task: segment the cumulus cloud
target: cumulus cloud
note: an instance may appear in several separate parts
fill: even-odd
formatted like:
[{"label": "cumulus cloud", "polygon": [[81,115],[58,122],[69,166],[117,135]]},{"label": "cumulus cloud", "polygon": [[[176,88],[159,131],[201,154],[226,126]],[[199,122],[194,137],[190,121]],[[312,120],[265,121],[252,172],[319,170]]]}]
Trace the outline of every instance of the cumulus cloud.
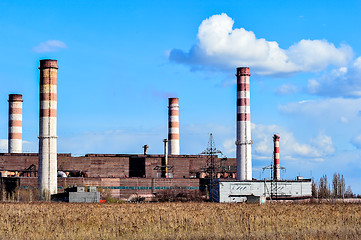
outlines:
[{"label": "cumulus cloud", "polygon": [[67,48],[67,46],[64,42],[57,40],[49,40],[45,42],[42,42],[38,45],[33,48],[33,51],[36,52],[40,53],[51,52],[56,52],[62,49]]},{"label": "cumulus cloud", "polygon": [[344,97],[357,98],[361,97],[361,57],[358,57],[346,67],[340,67],[332,70],[326,73],[317,79],[310,79],[308,82],[307,89],[309,93],[317,95],[333,97]]},{"label": "cumulus cloud", "polygon": [[329,155],[334,153],[335,151],[331,137],[321,133],[313,139],[310,139],[308,143],[302,143],[298,142],[292,133],[281,127],[276,125],[272,125],[252,124],[252,138],[254,142],[253,149],[255,158],[260,159],[267,159],[271,160],[273,156],[273,142],[272,138],[273,134],[278,133],[281,137],[280,142],[280,146],[281,158],[285,160],[295,160],[300,158],[307,159],[313,161],[323,161],[325,157]]},{"label": "cumulus cloud", "polygon": [[178,63],[190,65],[194,69],[226,70],[241,66],[248,66],[252,67],[252,71],[263,75],[288,74],[292,74],[300,72],[314,72],[323,70],[330,65],[344,66],[352,59],[353,51],[348,45],[341,44],[338,48],[326,40],[302,40],[294,44],[287,49],[280,48],[278,43],[274,41],[268,41],[262,38],[257,38],[254,32],[241,28],[233,28],[234,21],[224,13],[219,15],[214,15],[202,22],[198,29],[197,42],[188,52],[178,49],[172,49],[169,53],[169,60]]}]

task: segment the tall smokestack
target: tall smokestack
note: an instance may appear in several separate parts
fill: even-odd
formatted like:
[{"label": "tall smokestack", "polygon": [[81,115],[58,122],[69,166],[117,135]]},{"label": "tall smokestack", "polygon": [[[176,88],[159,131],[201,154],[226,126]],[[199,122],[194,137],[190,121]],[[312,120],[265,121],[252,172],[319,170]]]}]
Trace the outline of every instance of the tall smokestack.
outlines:
[{"label": "tall smokestack", "polygon": [[50,194],[57,194],[57,68],[57,60],[51,60],[48,59],[44,60],[40,60],[40,108],[39,131],[39,172],[38,181],[40,193],[44,200],[50,200]]},{"label": "tall smokestack", "polygon": [[169,139],[168,151],[170,155],[178,155],[180,154],[179,135],[179,99],[177,98],[169,98],[169,102],[168,121],[168,141]]},{"label": "tall smokestack", "polygon": [[237,180],[252,180],[252,164],[251,147],[252,143],[251,139],[250,102],[250,75],[248,67],[241,67],[237,69],[237,129],[236,153],[237,163]]},{"label": "tall smokestack", "polygon": [[22,104],[23,100],[21,94],[9,94],[9,112],[8,133],[8,152],[11,153],[22,153]]},{"label": "tall smokestack", "polygon": [[274,172],[273,170],[274,176],[274,180],[280,180],[280,164],[279,147],[279,142],[280,136],[276,134],[275,133],[273,137],[274,145]]}]

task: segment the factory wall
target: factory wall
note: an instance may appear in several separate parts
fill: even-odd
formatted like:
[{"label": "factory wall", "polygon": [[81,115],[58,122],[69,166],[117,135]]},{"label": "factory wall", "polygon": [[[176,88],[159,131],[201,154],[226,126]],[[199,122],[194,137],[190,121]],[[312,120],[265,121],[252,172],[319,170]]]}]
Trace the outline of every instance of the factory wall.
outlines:
[{"label": "factory wall", "polygon": [[[89,154],[79,157],[72,157],[71,154],[58,154],[58,170],[66,172],[76,171],[80,171],[85,173],[87,177],[118,177],[123,178],[131,177],[154,178],[158,178],[159,177],[161,162],[165,155],[149,155],[127,154]],[[169,157],[169,165],[174,167],[169,171],[173,173],[173,178],[196,178],[199,173],[206,164],[207,160],[207,156],[201,155],[173,155]],[[34,153],[16,153],[12,154],[6,153],[0,153],[0,171],[16,171],[21,172],[33,165],[34,165],[36,170],[38,169],[38,154]],[[235,166],[236,162],[234,158],[230,158],[225,161],[221,161],[224,166]],[[216,163],[220,164],[220,159],[216,157]],[[142,170],[142,165],[145,170]],[[131,164],[135,162],[137,164]]]},{"label": "factory wall", "polygon": [[[86,178],[80,177],[76,177],[72,178],[58,178],[58,191],[63,192],[64,188],[75,186],[97,186],[104,194],[114,198],[125,200],[129,199],[132,195],[136,194],[144,196],[150,196],[159,192],[170,189],[180,189],[192,191],[196,191],[199,190],[199,179],[187,179],[153,178],[110,178],[90,177]],[[37,177],[28,177],[26,178],[20,178],[20,187],[25,189],[37,187]]]}]

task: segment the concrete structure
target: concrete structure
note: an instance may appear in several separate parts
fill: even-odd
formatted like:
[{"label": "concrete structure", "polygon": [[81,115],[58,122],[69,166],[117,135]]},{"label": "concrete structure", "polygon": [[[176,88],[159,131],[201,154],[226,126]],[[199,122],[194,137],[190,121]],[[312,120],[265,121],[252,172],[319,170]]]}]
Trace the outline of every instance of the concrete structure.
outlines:
[{"label": "concrete structure", "polygon": [[40,60],[40,107],[39,130],[39,168],[38,181],[40,193],[46,200],[50,200],[50,194],[57,194],[57,69],[58,69],[56,60],[51,60],[47,59],[45,60]]},{"label": "concrete structure", "polygon": [[69,192],[69,201],[70,203],[74,202],[81,203],[87,202],[86,203],[96,202],[100,202],[100,193],[98,192]]},{"label": "concrete structure", "polygon": [[168,153],[171,155],[179,155],[180,153],[179,132],[179,99],[177,98],[169,98],[168,123],[168,133],[169,149]]},{"label": "concrete structure", "polygon": [[67,202],[74,203],[95,203],[100,202],[100,192],[98,192],[96,187],[88,187],[87,191],[84,191],[87,189],[84,187],[79,186],[77,187],[72,187],[64,189],[64,193],[60,193],[58,194],[52,195],[52,200],[57,201]]},{"label": "concrete structure", "polygon": [[264,196],[247,196],[247,198],[246,202],[249,203],[265,204],[266,202],[266,197]]},{"label": "concrete structure", "polygon": [[280,180],[280,163],[279,146],[279,142],[280,136],[276,134],[275,133],[273,137],[274,145],[274,161],[273,168],[274,166],[273,173],[274,174],[273,176],[274,180]]},{"label": "concrete structure", "polygon": [[23,100],[21,94],[9,94],[9,111],[8,132],[8,152],[11,153],[22,153],[22,104]]},{"label": "concrete structure", "polygon": [[252,143],[251,138],[251,132],[250,99],[250,75],[248,67],[241,67],[237,69],[237,127],[236,134],[237,138],[236,143],[237,173],[237,180],[252,180],[252,164],[251,147]]},{"label": "concrete structure", "polygon": [[[295,199],[310,198],[312,195],[312,183],[311,179],[304,179],[302,180],[298,180],[276,181],[269,180],[265,181],[259,180],[248,181],[220,180],[216,180],[218,184],[217,183],[214,191],[216,192],[211,196],[219,196],[212,200],[218,202],[242,202],[247,201],[248,198],[256,196],[257,197],[263,196],[267,198],[273,197],[275,199]],[[271,189],[275,189],[274,193]]]}]

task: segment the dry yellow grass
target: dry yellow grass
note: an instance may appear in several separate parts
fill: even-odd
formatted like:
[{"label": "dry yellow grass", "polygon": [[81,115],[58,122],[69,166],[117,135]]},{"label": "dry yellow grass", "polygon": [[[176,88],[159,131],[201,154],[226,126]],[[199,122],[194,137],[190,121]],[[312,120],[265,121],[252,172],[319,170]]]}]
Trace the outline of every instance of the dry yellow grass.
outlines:
[{"label": "dry yellow grass", "polygon": [[149,203],[137,204],[133,203],[113,204],[78,204],[56,203],[0,203],[0,239],[278,239],[359,239],[361,235],[361,205],[353,204],[269,204],[260,206],[252,204],[185,203]]}]

